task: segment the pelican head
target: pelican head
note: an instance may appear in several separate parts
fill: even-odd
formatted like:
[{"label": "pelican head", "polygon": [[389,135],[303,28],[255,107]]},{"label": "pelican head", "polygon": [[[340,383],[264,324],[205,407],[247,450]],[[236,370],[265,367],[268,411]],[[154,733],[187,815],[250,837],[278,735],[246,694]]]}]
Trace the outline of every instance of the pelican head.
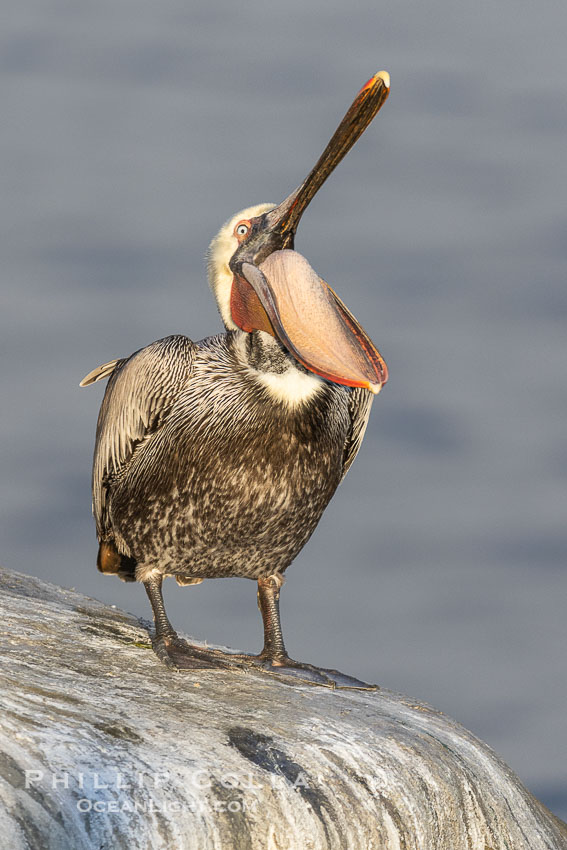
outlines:
[{"label": "pelican head", "polygon": [[228,221],[213,240],[208,252],[208,276],[224,323],[228,330],[249,332],[260,330],[271,334],[307,369],[335,383],[368,389],[376,394],[387,379],[387,365],[361,326],[334,292],[315,272],[304,258],[293,250],[294,236],[302,214],[322,184],[358,139],[389,95],[389,75],[383,71],[373,76],[360,91],[316,164],[302,184],[279,205],[262,204],[243,210]]},{"label": "pelican head", "polygon": [[266,203],[247,208],[232,216],[221,228],[210,244],[207,255],[208,277],[209,283],[218,306],[221,317],[226,328],[230,330],[237,330],[238,326],[233,319],[230,305],[233,280],[233,273],[230,268],[230,262],[239,247],[240,243],[236,229],[240,222],[247,221],[260,216],[266,212],[275,208],[275,204]]}]

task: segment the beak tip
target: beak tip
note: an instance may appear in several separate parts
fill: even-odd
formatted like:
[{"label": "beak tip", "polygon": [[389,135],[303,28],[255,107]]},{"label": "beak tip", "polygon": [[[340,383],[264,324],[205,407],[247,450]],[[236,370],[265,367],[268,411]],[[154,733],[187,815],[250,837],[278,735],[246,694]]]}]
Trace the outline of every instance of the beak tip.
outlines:
[{"label": "beak tip", "polygon": [[389,90],[390,88],[390,74],[384,70],[379,72],[375,75],[375,79],[381,79],[383,83],[385,88]]},{"label": "beak tip", "polygon": [[383,384],[382,383],[372,384],[374,383],[369,383],[367,389],[374,395],[378,395],[380,392],[382,388]]}]

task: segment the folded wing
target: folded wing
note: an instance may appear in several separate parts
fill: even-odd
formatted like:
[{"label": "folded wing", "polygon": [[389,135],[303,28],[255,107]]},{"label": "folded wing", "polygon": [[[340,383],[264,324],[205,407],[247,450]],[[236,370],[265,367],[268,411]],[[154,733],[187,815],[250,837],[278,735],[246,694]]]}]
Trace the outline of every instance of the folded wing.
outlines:
[{"label": "folded wing", "polygon": [[368,390],[363,388],[356,388],[351,391],[349,402],[349,410],[352,426],[344,446],[343,459],[343,470],[341,480],[342,482],[355,459],[362,443],[368,422],[373,401],[375,396]]},{"label": "folded wing", "polygon": [[195,344],[186,336],[176,335],[164,338],[136,352],[128,358],[111,362],[92,371],[80,384],[85,386],[110,375],[110,378],[98,417],[93,467],[93,510],[99,539],[104,538],[107,527],[106,517],[108,489],[114,479],[122,474],[128,466],[137,447],[160,428],[170,412],[172,405],[190,377]]}]

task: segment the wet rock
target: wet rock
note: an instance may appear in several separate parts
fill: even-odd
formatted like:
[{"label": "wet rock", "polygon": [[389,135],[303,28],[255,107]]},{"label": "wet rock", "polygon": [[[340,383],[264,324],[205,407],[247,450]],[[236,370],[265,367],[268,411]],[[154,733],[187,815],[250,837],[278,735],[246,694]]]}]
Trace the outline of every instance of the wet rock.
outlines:
[{"label": "wet rock", "polygon": [[133,616],[78,594],[24,575],[0,570],[2,665],[0,669],[0,845],[11,850],[58,848],[137,848],[293,850],[397,848],[408,850],[559,850],[567,847],[567,827],[538,802],[488,747],[454,721],[421,702],[390,692],[334,691],[307,685],[289,684],[256,672],[221,671],[173,674],[160,665],[151,651],[147,632]]}]

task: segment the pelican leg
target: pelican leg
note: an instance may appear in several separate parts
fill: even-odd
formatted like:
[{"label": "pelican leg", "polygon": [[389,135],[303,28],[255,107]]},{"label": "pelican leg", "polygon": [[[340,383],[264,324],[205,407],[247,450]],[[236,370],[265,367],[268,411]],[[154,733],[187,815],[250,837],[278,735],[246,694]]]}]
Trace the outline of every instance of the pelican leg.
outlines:
[{"label": "pelican leg", "polygon": [[258,606],[261,612],[264,626],[264,648],[256,658],[267,671],[292,677],[298,681],[331,688],[349,688],[369,690],[375,690],[378,686],[369,684],[335,670],[321,668],[291,659],[287,653],[284,642],[279,609],[279,597],[283,579],[280,575],[274,575],[258,579]]},{"label": "pelican leg", "polygon": [[162,591],[163,577],[156,573],[143,583],[152,608],[155,625],[155,634],[152,640],[152,646],[159,659],[170,669],[197,669],[226,668],[234,665],[220,653],[191,645],[179,637],[166,614]]},{"label": "pelican leg", "polygon": [[377,687],[341,673],[336,670],[325,669],[291,659],[287,653],[284,643],[279,610],[279,597],[284,578],[277,574],[258,579],[258,605],[262,615],[264,627],[264,646],[260,654],[255,656],[229,653],[194,646],[179,637],[166,614],[162,591],[162,576],[157,573],[143,582],[152,607],[155,625],[155,634],[152,640],[152,646],[159,659],[170,669],[192,670],[201,669],[241,669],[252,666],[274,675],[285,677],[298,683],[306,683],[331,688],[348,688],[373,690]]},{"label": "pelican leg", "polygon": [[278,575],[273,575],[266,578],[258,578],[258,606],[262,615],[264,630],[264,648],[258,657],[272,663],[285,662],[288,658],[284,643],[279,607],[280,590],[284,580]]}]

